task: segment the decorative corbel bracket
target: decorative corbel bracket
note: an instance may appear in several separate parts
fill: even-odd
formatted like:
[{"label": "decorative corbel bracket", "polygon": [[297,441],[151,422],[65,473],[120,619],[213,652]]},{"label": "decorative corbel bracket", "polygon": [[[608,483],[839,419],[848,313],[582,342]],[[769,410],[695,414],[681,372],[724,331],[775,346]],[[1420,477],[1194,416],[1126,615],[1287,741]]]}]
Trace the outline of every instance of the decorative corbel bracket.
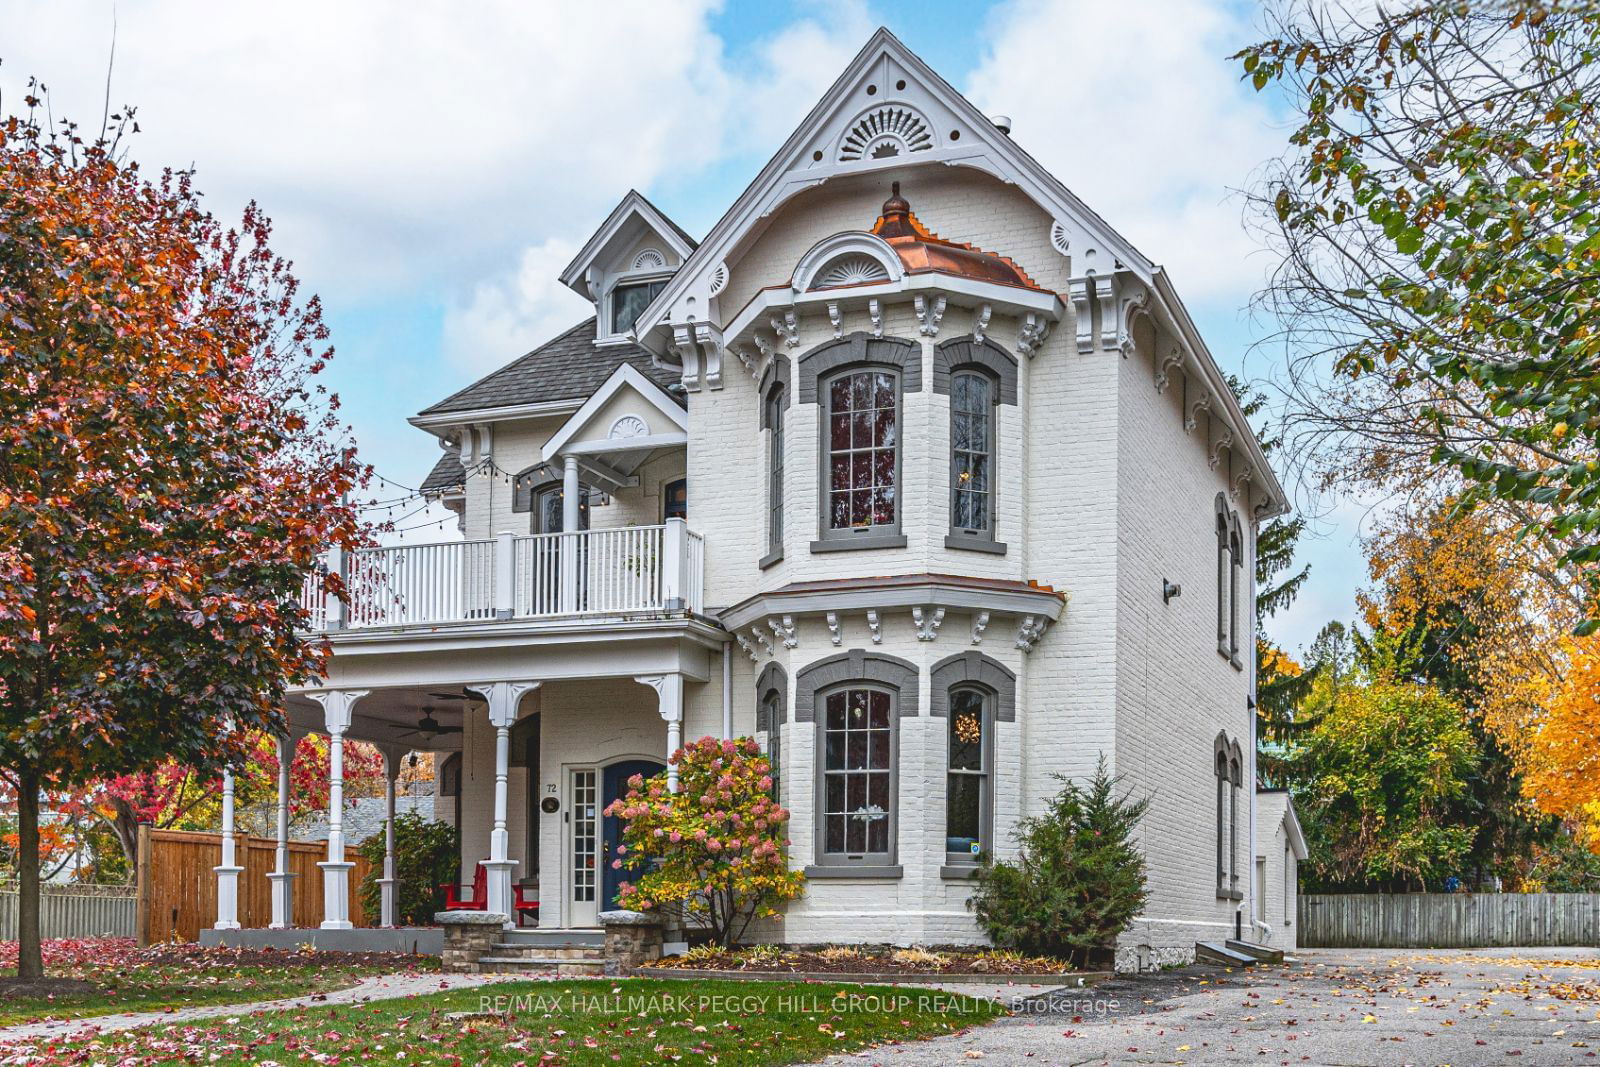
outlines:
[{"label": "decorative corbel bracket", "polygon": [[1115,277],[1108,275],[1097,275],[1093,277],[1094,289],[1094,296],[1100,320],[1099,346],[1102,350],[1111,351],[1118,347],[1120,327],[1116,296],[1117,287]]},{"label": "decorative corbel bracket", "polygon": [[883,323],[882,304],[877,298],[869,299],[868,306],[869,315],[872,325],[872,332],[875,337],[883,337]]},{"label": "decorative corbel bracket", "polygon": [[1253,481],[1254,473],[1253,468],[1249,463],[1241,464],[1241,469],[1233,476],[1230,492],[1231,499],[1237,501],[1244,490],[1245,484]]},{"label": "decorative corbel bracket", "polygon": [[972,327],[973,342],[979,345],[984,343],[988,327],[992,314],[992,305],[983,302],[975,314]]},{"label": "decorative corbel bracket", "polygon": [[799,347],[799,336],[797,314],[793,307],[783,309],[778,313],[773,314],[769,319],[770,324],[774,332],[789,347]]},{"label": "decorative corbel bracket", "polygon": [[866,620],[873,644],[881,644],[882,639],[881,626],[881,619],[877,610],[868,610],[866,613]]},{"label": "decorative corbel bracket", "polygon": [[738,359],[753,380],[759,381],[762,363],[760,356],[751,354],[745,346],[730,346],[730,350]]},{"label": "decorative corbel bracket", "polygon": [[755,641],[765,652],[769,656],[775,655],[775,648],[763,632],[759,624],[751,625],[751,636]]},{"label": "decorative corbel bracket", "polygon": [[919,332],[925,336],[936,336],[947,304],[946,297],[941,294],[930,299],[920,294],[914,297],[914,310],[920,321]]},{"label": "decorative corbel bracket", "polygon": [[1026,312],[1020,321],[1018,333],[1017,348],[1025,355],[1032,357],[1042,344],[1050,329],[1050,322],[1037,312]]},{"label": "decorative corbel bracket", "polygon": [[982,610],[973,617],[971,633],[971,643],[976,646],[981,644],[984,631],[987,629],[990,619],[990,613]]},{"label": "decorative corbel bracket", "polygon": [[777,354],[777,347],[778,342],[776,338],[769,338],[758,330],[752,330],[751,336],[763,360],[770,361],[773,356]]},{"label": "decorative corbel bracket", "polygon": [[842,317],[839,306],[837,302],[830,301],[826,303],[826,308],[829,320],[832,326],[835,338],[841,338],[843,333]]},{"label": "decorative corbel bracket", "polygon": [[781,617],[772,617],[766,620],[776,639],[781,639],[783,646],[787,649],[795,648],[798,644],[797,630],[791,615],[785,615]]},{"label": "decorative corbel bracket", "polygon": [[1026,654],[1031,652],[1048,624],[1048,620],[1042,616],[1026,615],[1020,622],[1014,646]]},{"label": "decorative corbel bracket", "polygon": [[698,392],[701,388],[700,360],[698,348],[695,341],[693,323],[673,324],[673,339],[671,343],[672,350],[679,360],[681,367],[681,382],[686,392]]},{"label": "decorative corbel bracket", "polygon": [[1124,358],[1129,357],[1134,350],[1132,327],[1134,317],[1142,312],[1149,299],[1149,291],[1145,286],[1127,277],[1118,286],[1119,291],[1116,320],[1117,333],[1114,344]]},{"label": "decorative corbel bracket", "polygon": [[842,644],[842,632],[837,612],[826,612],[825,620],[830,634],[830,639],[833,646],[838,647]]},{"label": "decorative corbel bracket", "polygon": [[1192,433],[1199,424],[1199,419],[1202,412],[1209,413],[1211,405],[1210,394],[1202,391],[1195,400],[1189,404],[1184,423],[1185,433]]},{"label": "decorative corbel bracket", "polygon": [[938,630],[943,621],[946,609],[942,607],[935,607],[930,612],[919,606],[914,606],[912,610],[913,620],[917,630],[917,637],[919,641],[929,642],[936,639]]},{"label": "decorative corbel bracket", "polygon": [[1220,465],[1222,450],[1231,448],[1233,443],[1233,435],[1231,430],[1225,426],[1211,446],[1208,458],[1208,466],[1214,470]]},{"label": "decorative corbel bracket", "polygon": [[713,390],[719,390],[723,387],[722,374],[723,337],[720,329],[707,321],[695,324],[695,339],[700,347],[704,370],[704,379],[706,387]]},{"label": "decorative corbel bracket", "polygon": [[1094,343],[1092,320],[1091,297],[1092,277],[1069,279],[1069,294],[1074,310],[1074,315],[1077,350],[1081,354],[1092,351]]},{"label": "decorative corbel bracket", "polygon": [[759,662],[759,657],[755,649],[750,640],[745,637],[741,632],[734,631],[733,635],[740,648],[748,655],[752,662]]},{"label": "decorative corbel bracket", "polygon": [[1157,393],[1164,393],[1170,383],[1170,374],[1172,369],[1181,365],[1184,357],[1181,345],[1173,344],[1164,355],[1157,356],[1154,382]]}]

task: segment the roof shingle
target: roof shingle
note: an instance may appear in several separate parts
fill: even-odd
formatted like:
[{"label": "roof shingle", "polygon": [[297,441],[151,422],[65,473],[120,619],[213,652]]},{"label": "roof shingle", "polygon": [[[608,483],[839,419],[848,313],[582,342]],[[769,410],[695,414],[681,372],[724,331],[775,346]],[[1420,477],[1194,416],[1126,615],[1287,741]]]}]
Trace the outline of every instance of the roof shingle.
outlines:
[{"label": "roof shingle", "polygon": [[676,374],[653,365],[651,352],[632,342],[596,345],[596,319],[591,317],[514,361],[419,413],[428,415],[565,400],[581,401],[588,398],[622,363],[627,362],[664,388],[676,381]]}]

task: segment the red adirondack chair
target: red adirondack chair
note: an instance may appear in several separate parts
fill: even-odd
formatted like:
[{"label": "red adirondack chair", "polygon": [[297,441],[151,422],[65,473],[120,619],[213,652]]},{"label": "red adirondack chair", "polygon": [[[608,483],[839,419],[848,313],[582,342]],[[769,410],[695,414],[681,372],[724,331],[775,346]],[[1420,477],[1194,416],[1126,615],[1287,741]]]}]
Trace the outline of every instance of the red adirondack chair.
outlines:
[{"label": "red adirondack chair", "polygon": [[[460,885],[448,884],[439,886],[446,894],[445,911],[484,911],[487,907],[487,874],[484,860],[476,866],[470,893],[462,894]],[[539,901],[526,895],[528,891],[523,885],[513,885],[513,907],[518,925],[527,917],[537,926],[539,915]]]}]

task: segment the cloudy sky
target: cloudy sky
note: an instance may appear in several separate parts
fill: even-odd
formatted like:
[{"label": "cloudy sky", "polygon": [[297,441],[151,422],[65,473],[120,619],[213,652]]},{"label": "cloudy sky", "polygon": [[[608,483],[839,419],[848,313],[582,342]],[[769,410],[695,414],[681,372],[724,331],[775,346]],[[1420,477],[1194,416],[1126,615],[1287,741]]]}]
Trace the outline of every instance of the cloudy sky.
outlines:
[{"label": "cloudy sky", "polygon": [[[275,244],[326,303],[338,353],[330,373],[368,461],[393,481],[414,486],[438,454],[431,438],[407,426],[404,418],[584,317],[586,306],[554,277],[626,189],[636,186],[693,234],[704,233],[880,23],[889,27],[986,112],[1012,115],[1015,138],[1152,258],[1167,265],[1224,369],[1259,378],[1272,374],[1272,354],[1250,348],[1267,329],[1245,310],[1268,265],[1242,226],[1238,190],[1285,139],[1285,119],[1240,83],[1225,57],[1255,37],[1251,3],[1225,0],[1000,0],[745,2],[706,0],[480,1],[278,0],[264,5],[175,0],[0,0],[0,90],[9,109],[29,74],[48,85],[55,109],[98,127],[112,46],[110,103],[138,105],[137,157],[147,165],[193,166],[215,212],[230,217],[252,197],[277,221]],[[1325,619],[1351,615],[1351,588],[1361,580],[1358,509],[1318,501],[1319,524],[1303,545],[1314,579],[1293,610],[1271,628],[1292,647],[1308,642]]]}]

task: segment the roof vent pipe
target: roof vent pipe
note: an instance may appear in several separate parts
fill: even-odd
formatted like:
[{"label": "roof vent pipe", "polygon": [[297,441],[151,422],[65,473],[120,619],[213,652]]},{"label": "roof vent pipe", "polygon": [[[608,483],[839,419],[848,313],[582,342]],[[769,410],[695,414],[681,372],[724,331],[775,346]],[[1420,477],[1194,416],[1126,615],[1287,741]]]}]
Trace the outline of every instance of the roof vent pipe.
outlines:
[{"label": "roof vent pipe", "polygon": [[990,122],[1001,132],[1009,136],[1012,129],[1012,120],[1010,116],[997,114],[989,117]]}]

